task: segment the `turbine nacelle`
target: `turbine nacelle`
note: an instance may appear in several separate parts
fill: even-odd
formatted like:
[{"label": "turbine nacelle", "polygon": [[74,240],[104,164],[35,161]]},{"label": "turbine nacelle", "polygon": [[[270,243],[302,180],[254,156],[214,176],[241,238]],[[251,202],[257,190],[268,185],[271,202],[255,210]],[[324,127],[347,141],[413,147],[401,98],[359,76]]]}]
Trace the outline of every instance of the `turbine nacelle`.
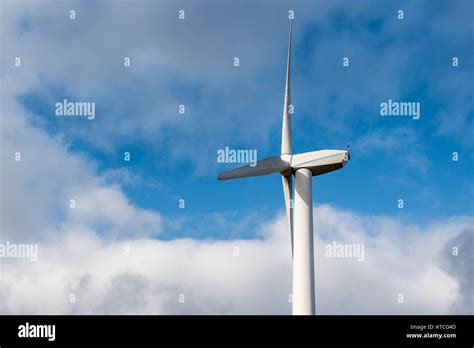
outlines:
[{"label": "turbine nacelle", "polygon": [[315,151],[292,155],[290,164],[293,174],[297,169],[306,168],[311,170],[313,176],[321,175],[333,171],[343,168],[350,158],[348,150],[318,150],[320,151]]}]

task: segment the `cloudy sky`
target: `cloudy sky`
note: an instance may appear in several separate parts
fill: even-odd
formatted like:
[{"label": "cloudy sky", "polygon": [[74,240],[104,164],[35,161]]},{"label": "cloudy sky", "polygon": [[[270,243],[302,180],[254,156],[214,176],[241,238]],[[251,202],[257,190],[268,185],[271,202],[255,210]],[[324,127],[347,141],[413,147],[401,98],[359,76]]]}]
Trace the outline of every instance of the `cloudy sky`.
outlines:
[{"label": "cloudy sky", "polygon": [[[351,143],[351,162],[342,170],[313,179],[314,224],[316,260],[316,305],[318,314],[422,314],[473,313],[473,111],[473,3],[466,1],[263,1],[25,1],[1,1],[0,6],[1,63],[0,68],[1,162],[0,243],[37,243],[39,260],[0,258],[0,313],[65,314],[121,313],[172,314],[291,314],[291,253],[279,175],[224,182],[216,181],[217,173],[233,166],[216,161],[219,148],[256,149],[260,158],[279,154],[280,145],[289,9],[294,11],[292,72],[293,146],[294,153],[330,148],[341,149]],[[56,116],[55,104],[64,100],[95,102],[95,118]],[[389,100],[420,103],[421,118],[380,116],[380,104]],[[325,257],[325,245],[335,243],[365,245],[365,260]],[[179,105],[185,105],[185,114],[179,113]],[[124,152],[130,153],[130,161],[124,161]],[[343,66],[344,57],[349,58],[349,66]]]}]

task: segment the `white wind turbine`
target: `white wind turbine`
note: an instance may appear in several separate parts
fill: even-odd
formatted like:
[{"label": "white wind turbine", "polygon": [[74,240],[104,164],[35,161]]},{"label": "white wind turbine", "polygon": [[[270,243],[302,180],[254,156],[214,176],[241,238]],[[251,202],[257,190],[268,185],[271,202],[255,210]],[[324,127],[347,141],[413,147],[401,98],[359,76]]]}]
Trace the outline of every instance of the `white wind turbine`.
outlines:
[{"label": "white wind turbine", "polygon": [[[283,118],[282,132],[281,155],[260,160],[256,163],[220,173],[217,179],[222,180],[265,175],[275,173],[281,173],[292,247],[293,265],[293,314],[300,315],[315,315],[315,288],[313,244],[312,181],[312,177],[330,172],[342,168],[350,158],[348,146],[345,150],[322,150],[296,154],[292,154],[290,100],[290,68],[292,25],[292,21],[290,20],[289,38]],[[293,175],[295,179],[295,189],[293,194]]]}]

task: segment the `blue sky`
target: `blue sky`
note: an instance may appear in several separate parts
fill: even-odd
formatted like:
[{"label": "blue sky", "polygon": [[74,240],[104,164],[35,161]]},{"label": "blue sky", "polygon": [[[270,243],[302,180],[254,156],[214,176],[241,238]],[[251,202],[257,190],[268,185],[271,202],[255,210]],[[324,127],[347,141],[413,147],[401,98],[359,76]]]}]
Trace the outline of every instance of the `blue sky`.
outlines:
[{"label": "blue sky", "polygon": [[[256,10],[246,13],[245,29],[238,18],[228,18],[228,11],[235,7],[237,13],[245,8],[242,2],[219,5],[209,1],[198,8],[191,6],[184,21],[166,20],[167,26],[150,23],[155,17],[146,18],[135,30],[140,40],[128,46],[126,41],[100,41],[110,36],[99,34],[98,40],[104,52],[110,47],[132,57],[132,67],[115,75],[100,70],[107,64],[119,70],[122,57],[96,56],[87,48],[86,33],[62,48],[67,52],[69,45],[76,45],[75,50],[84,49],[84,67],[80,72],[94,76],[79,78],[77,84],[48,76],[46,66],[42,88],[20,95],[21,104],[31,113],[30,120],[53,135],[63,134],[71,152],[80,152],[96,163],[99,173],[125,168],[134,179],[114,178],[134,204],[174,217],[184,213],[178,206],[177,199],[186,199],[186,216],[220,212],[238,212],[240,217],[255,213],[266,219],[284,208],[279,175],[220,183],[215,179],[218,171],[228,168],[217,163],[217,150],[225,147],[257,149],[259,158],[277,154],[280,146],[280,132],[284,85],[287,22],[285,8],[293,8],[296,13],[294,29],[292,99],[296,111],[293,117],[293,143],[294,153],[327,148],[344,148],[347,142],[351,143],[352,161],[344,170],[315,178],[314,201],[371,214],[385,214],[413,220],[429,221],[457,214],[473,214],[472,127],[473,110],[472,91],[472,17],[472,4],[468,1],[456,1],[458,7],[442,2],[392,3],[363,1],[354,6],[349,3],[325,4],[317,15],[310,16],[318,7],[318,2],[297,3],[294,7],[282,2],[274,6],[258,5]],[[64,98],[71,100],[81,99],[97,103],[97,117],[93,122],[54,118],[52,104]],[[379,104],[388,100],[421,102],[421,119],[384,118],[379,115]],[[88,31],[85,14],[92,9],[82,4],[77,6],[79,15],[70,32]],[[154,62],[185,53],[170,70]],[[227,238],[208,225],[200,237]],[[102,2],[122,12],[132,5],[125,3]],[[26,17],[22,23],[26,35],[37,26]],[[184,117],[176,112],[181,102],[188,109]],[[166,2],[169,17],[179,5]],[[451,57],[460,57],[460,67],[452,68]],[[234,55],[241,59],[241,68],[232,67]],[[127,163],[122,160],[125,150],[131,153],[132,161]],[[350,67],[342,67],[342,57],[350,58]],[[404,20],[397,20],[398,8],[404,9]],[[404,199],[405,209],[397,209],[398,198]],[[459,153],[460,161],[451,161],[453,150]],[[91,92],[86,89],[89,84],[98,84]],[[123,19],[124,26],[133,24],[133,20]],[[66,70],[72,80],[75,72]],[[164,17],[164,9],[155,12]],[[143,2],[152,9],[153,3]],[[162,36],[168,41],[159,43]]]}]

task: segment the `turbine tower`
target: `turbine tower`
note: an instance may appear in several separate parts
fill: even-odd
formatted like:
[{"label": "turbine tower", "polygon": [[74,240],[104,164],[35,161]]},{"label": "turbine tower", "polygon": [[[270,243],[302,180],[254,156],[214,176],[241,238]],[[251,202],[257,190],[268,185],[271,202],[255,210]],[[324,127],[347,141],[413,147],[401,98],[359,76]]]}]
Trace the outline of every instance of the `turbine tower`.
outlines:
[{"label": "turbine tower", "polygon": [[[290,24],[286,76],[286,82],[283,113],[281,155],[260,160],[256,164],[248,165],[220,173],[217,179],[222,180],[265,175],[275,173],[281,174],[290,234],[293,262],[293,307],[292,311],[294,315],[315,315],[315,292],[313,230],[312,193],[312,176],[320,175],[343,168],[350,158],[348,145],[345,150],[321,150],[297,154],[293,154],[292,149],[290,99],[291,40],[292,36],[292,20]],[[293,188],[293,175],[295,179],[294,191]]]}]

